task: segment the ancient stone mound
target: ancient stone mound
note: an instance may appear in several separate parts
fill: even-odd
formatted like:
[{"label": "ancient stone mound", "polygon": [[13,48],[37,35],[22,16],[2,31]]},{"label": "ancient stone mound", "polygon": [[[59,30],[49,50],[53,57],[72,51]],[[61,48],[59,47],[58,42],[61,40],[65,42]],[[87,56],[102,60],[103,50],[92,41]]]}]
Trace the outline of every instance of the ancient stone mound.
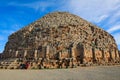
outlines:
[{"label": "ancient stone mound", "polygon": [[41,66],[43,66],[45,68],[52,68],[64,67],[72,66],[70,67],[76,66],[82,64],[96,63],[97,64],[116,63],[120,62],[119,61],[119,58],[118,49],[114,39],[110,34],[96,26],[77,16],[66,12],[55,12],[47,15],[29,25],[18,31],[9,36],[9,39],[5,47],[5,49],[2,55],[1,56],[2,59],[15,58],[19,58],[23,60],[21,61],[29,61],[30,63],[37,62],[34,64]]}]

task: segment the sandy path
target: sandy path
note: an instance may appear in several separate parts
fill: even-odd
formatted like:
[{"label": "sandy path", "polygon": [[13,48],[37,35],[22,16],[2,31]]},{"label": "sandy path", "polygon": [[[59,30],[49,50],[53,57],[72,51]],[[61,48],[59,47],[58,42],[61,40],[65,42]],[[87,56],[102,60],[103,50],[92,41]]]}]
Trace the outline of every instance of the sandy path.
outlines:
[{"label": "sandy path", "polygon": [[107,67],[103,66],[105,67],[82,67],[71,69],[61,69],[45,70],[0,70],[0,80],[120,80],[120,66],[108,66],[110,67],[106,66]]}]

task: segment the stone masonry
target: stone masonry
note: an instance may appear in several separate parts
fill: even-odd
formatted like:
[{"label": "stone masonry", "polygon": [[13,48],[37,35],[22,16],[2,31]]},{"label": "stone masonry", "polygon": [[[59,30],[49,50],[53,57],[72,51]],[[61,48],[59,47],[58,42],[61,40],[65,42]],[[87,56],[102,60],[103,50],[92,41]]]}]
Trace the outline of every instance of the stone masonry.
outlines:
[{"label": "stone masonry", "polygon": [[9,36],[9,40],[6,44],[5,49],[1,55],[0,53],[0,59],[3,60],[14,58],[15,58],[19,61],[21,58],[22,62],[28,61],[31,65],[32,66],[28,68],[61,68],[74,67],[78,66],[82,64],[102,64],[104,65],[110,63],[119,63],[120,59],[118,48],[114,39],[113,36],[108,33],[102,29],[96,26],[77,16],[69,13],[67,12],[56,12],[48,14],[47,15],[25,27]]}]

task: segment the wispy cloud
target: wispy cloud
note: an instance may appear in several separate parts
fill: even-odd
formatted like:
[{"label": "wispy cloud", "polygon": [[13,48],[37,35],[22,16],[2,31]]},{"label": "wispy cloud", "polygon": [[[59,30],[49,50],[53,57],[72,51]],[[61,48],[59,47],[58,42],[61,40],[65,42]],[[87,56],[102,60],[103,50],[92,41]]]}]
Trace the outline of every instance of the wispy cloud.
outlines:
[{"label": "wispy cloud", "polygon": [[107,15],[100,15],[102,16],[98,16],[95,21],[97,23],[99,23],[104,20],[109,16]]},{"label": "wispy cloud", "polygon": [[47,8],[51,6],[52,5],[54,4],[52,2],[40,1],[33,1],[35,2],[30,3],[32,2],[28,3],[20,3],[12,2],[7,5],[9,5],[22,7],[31,8],[37,11],[40,10],[41,11],[45,11],[46,9]]},{"label": "wispy cloud", "polygon": [[[117,9],[111,11],[108,15],[108,16],[105,20],[105,24],[102,24],[103,27],[111,28],[117,25],[120,25],[120,10],[119,12],[120,7],[115,8]],[[117,4],[116,6],[118,6]],[[104,22],[104,21],[103,20],[103,22]]]},{"label": "wispy cloud", "polygon": [[[107,30],[107,32],[111,33],[116,31],[119,30],[120,30],[120,25],[115,25],[117,26],[114,26]],[[120,35],[119,34],[119,36],[120,36]]]},{"label": "wispy cloud", "polygon": [[96,22],[96,20],[99,20],[100,16],[102,16],[106,15],[107,16],[109,12],[110,12],[116,8],[116,4],[117,6],[119,1],[120,2],[119,0],[90,0],[92,1],[86,0],[75,0],[77,1],[73,0],[69,0],[68,3],[66,3],[65,7],[68,7],[69,11],[73,13],[77,14],[86,19],[93,22]]}]

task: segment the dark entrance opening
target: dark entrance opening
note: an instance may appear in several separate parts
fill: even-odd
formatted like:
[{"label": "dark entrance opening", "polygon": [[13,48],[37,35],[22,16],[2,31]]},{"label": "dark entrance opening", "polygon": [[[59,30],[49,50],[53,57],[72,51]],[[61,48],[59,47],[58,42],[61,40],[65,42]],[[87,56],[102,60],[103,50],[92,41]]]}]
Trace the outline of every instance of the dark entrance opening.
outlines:
[{"label": "dark entrance opening", "polygon": [[78,55],[77,57],[79,60],[81,65],[82,63],[83,65],[84,53],[84,48],[82,44],[78,43],[77,48]]},{"label": "dark entrance opening", "polygon": [[93,47],[92,50],[93,62],[94,64],[96,62],[95,53],[95,49]]}]

